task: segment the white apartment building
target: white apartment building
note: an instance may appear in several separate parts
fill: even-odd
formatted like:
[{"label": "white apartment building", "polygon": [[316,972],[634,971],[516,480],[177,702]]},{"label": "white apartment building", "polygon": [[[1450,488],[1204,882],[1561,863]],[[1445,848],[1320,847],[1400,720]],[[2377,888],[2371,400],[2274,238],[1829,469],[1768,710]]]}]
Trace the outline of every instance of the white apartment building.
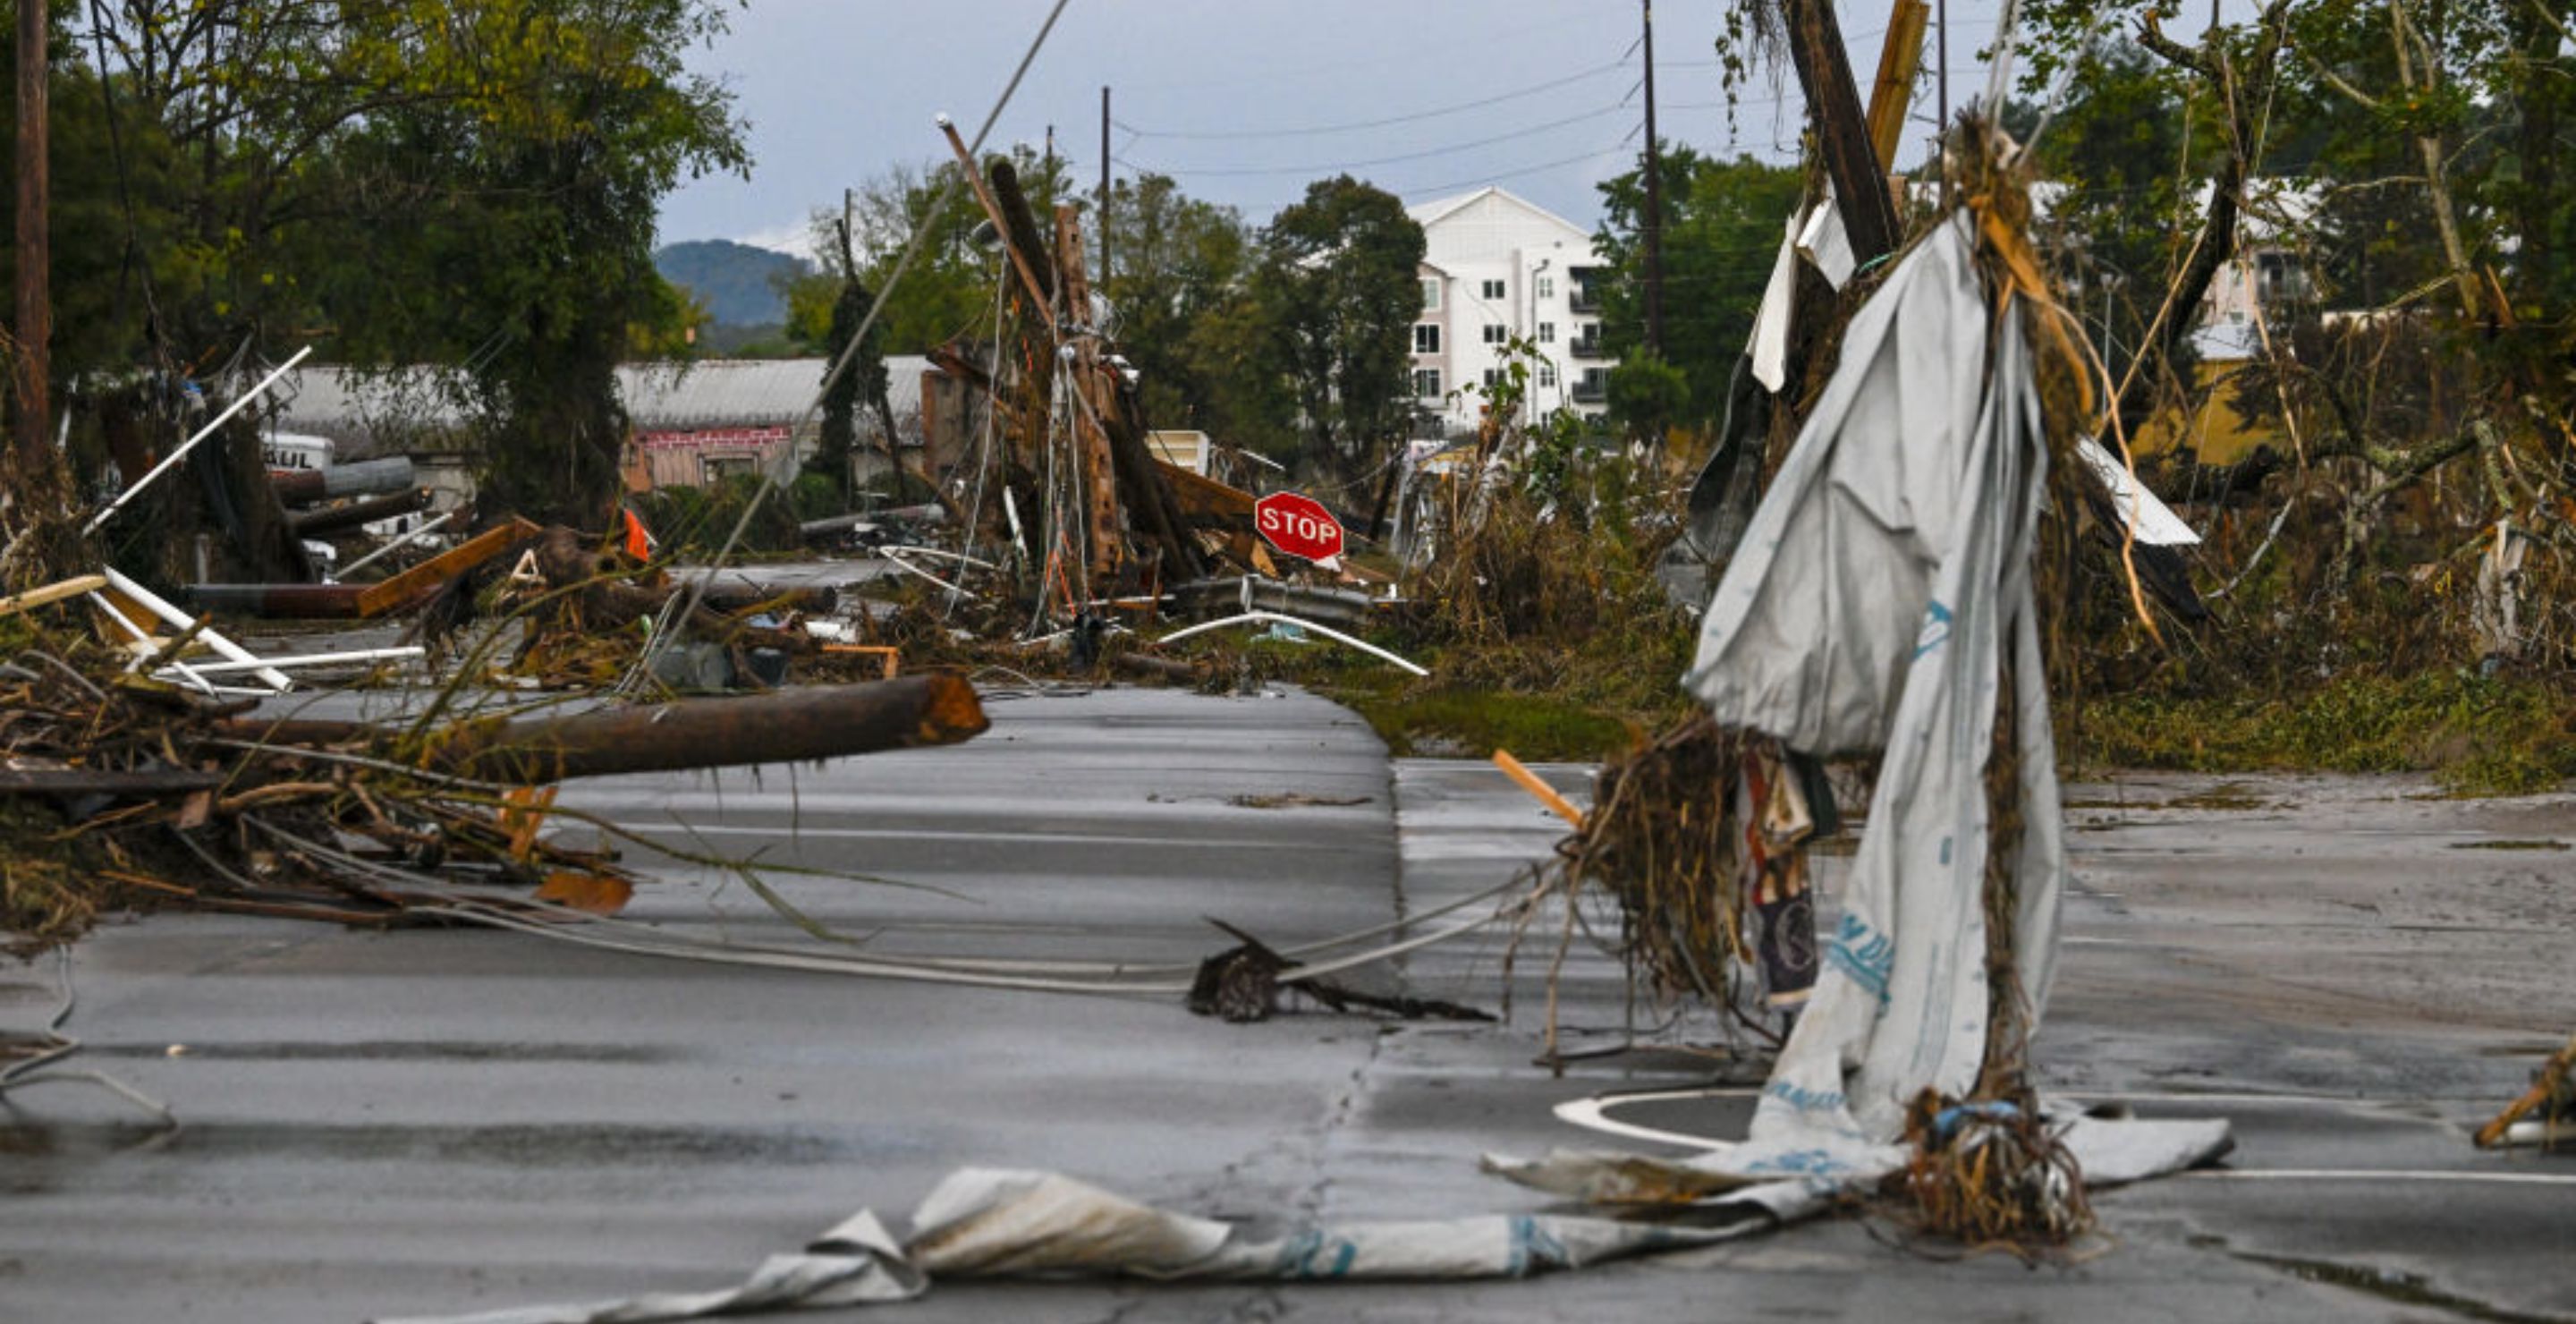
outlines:
[{"label": "white apartment building", "polygon": [[1417,410],[1438,418],[1453,435],[1474,430],[1483,405],[1482,388],[1499,378],[1509,342],[1526,338],[1540,352],[1529,394],[1530,417],[1542,417],[1563,406],[1592,417],[1605,412],[1610,361],[1601,345],[1599,300],[1590,283],[1608,273],[1588,234],[1563,219],[1496,186],[1411,207],[1408,214],[1424,229],[1423,312],[1413,329],[1412,364]]}]

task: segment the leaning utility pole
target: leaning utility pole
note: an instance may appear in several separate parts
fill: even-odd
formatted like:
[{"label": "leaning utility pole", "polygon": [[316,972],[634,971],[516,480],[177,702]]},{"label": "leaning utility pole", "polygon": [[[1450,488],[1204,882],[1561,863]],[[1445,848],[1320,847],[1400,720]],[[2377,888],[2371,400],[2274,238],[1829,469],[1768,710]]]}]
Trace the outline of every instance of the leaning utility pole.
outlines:
[{"label": "leaning utility pole", "polygon": [[1934,169],[1941,182],[1941,206],[1946,216],[1950,201],[1949,176],[1946,161],[1946,146],[1949,129],[1949,102],[1947,22],[1947,0],[1938,0],[1938,30],[1937,71],[1938,99],[1934,145]]},{"label": "leaning utility pole", "polygon": [[1645,153],[1645,213],[1643,231],[1646,278],[1644,295],[1645,345],[1649,353],[1660,360],[1664,348],[1662,302],[1663,272],[1661,246],[1662,218],[1659,145],[1656,126],[1651,0],[1641,0],[1642,34]]},{"label": "leaning utility pole", "polygon": [[1100,234],[1100,259],[1099,284],[1105,289],[1111,277],[1111,222],[1110,212],[1112,197],[1111,126],[1111,89],[1104,85],[1101,90],[1100,153],[1100,185],[1098,219]]},{"label": "leaning utility pole", "polygon": [[1901,232],[1887,176],[1872,142],[1830,0],[1785,0],[1790,25],[1789,48],[1820,142],[1839,212],[1856,261],[1865,263],[1894,251]]},{"label": "leaning utility pole", "polygon": [[29,483],[52,471],[49,387],[50,297],[47,63],[48,49],[48,6],[45,0],[17,0],[17,148],[15,329],[18,341],[18,408],[14,438],[19,483]]}]

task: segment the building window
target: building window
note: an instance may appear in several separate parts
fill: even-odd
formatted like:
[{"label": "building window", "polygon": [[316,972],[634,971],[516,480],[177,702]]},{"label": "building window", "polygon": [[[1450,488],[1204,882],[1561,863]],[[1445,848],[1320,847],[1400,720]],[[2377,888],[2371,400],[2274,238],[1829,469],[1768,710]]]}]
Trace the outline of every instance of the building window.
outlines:
[{"label": "building window", "polygon": [[1502,370],[1489,368],[1484,370],[1482,374],[1483,386],[1490,391],[1502,385],[1503,379]]},{"label": "building window", "polygon": [[1482,342],[1488,346],[1502,346],[1508,343],[1508,328],[1503,324],[1489,324],[1484,325],[1482,331]]},{"label": "building window", "polygon": [[1537,324],[1536,338],[1538,343],[1545,344],[1555,344],[1555,326],[1553,322],[1542,321]]},{"label": "building window", "polygon": [[1506,282],[1498,279],[1488,279],[1483,281],[1481,287],[1482,297],[1487,300],[1499,300],[1506,297]]},{"label": "building window", "polygon": [[1440,328],[1437,324],[1424,323],[1413,326],[1413,353],[1430,355],[1440,353]]},{"label": "building window", "polygon": [[1435,312],[1440,309],[1442,281],[1437,278],[1425,278],[1420,279],[1422,294],[1422,310],[1428,312]]},{"label": "building window", "polygon": [[1535,298],[1542,301],[1554,299],[1554,281],[1552,276],[1542,275],[1536,278],[1535,285]]},{"label": "building window", "polygon": [[1538,363],[1536,381],[1539,387],[1553,389],[1557,384],[1557,371],[1554,364],[1543,360]]},{"label": "building window", "polygon": [[1435,368],[1419,368],[1413,372],[1414,393],[1417,398],[1423,400],[1437,400],[1442,396],[1440,371]]}]

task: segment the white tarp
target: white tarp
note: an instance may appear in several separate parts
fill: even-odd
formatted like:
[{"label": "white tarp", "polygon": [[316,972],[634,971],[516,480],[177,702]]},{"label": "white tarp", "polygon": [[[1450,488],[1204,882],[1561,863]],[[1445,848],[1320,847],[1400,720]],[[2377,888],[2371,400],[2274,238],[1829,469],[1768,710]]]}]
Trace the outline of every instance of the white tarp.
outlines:
[{"label": "white tarp", "polygon": [[1831,287],[1839,291],[1857,269],[1839,214],[1829,193],[1825,199],[1792,213],[1786,223],[1784,237],[1765,290],[1747,347],[1754,377],[1771,393],[1780,393],[1786,384],[1788,351],[1793,322],[1797,263],[1802,259],[1814,265]]},{"label": "white tarp", "polygon": [[[1767,1183],[1749,1186],[1734,1168],[1742,1155],[1723,1146],[1700,1155],[1680,1159],[1591,1150],[1556,1150],[1534,1161],[1487,1155],[1485,1169],[1528,1187],[1597,1205],[1665,1205],[1681,1201],[1716,1199],[1729,1204],[1759,1197],[1782,1222],[1795,1216],[1781,1201],[1781,1193],[1798,1189],[1821,1202],[1840,1189],[1841,1182]],[[2214,1160],[2233,1146],[2227,1122],[2220,1120],[2151,1120],[2094,1118],[2057,1104],[2045,1104],[2042,1114],[2076,1161],[2088,1189],[2107,1188],[2177,1172]]]},{"label": "white tarp", "polygon": [[[1795,298],[1797,265],[1802,259],[1815,266],[1832,288],[1839,290],[1857,269],[1838,214],[1829,197],[1791,213],[1745,349],[1755,378],[1775,396],[1786,387]],[[2128,466],[2093,438],[2081,438],[2077,449],[2089,469],[2104,485],[2124,523],[2132,527],[2139,542],[2153,546],[2195,546],[2202,540],[2183,519],[2152,492],[2132,481]]]},{"label": "white tarp", "polygon": [[2080,438],[2077,447],[2078,453],[2106,488],[2121,519],[2133,529],[2138,542],[2152,546],[2184,546],[2197,544],[2202,540],[2179,515],[2144,486],[2133,482],[2127,464],[2092,438]]},{"label": "white tarp", "polygon": [[[1488,1157],[1486,1167],[1525,1185],[1602,1204],[1698,1204],[1688,1226],[1579,1215],[1505,1214],[1438,1220],[1335,1224],[1261,1236],[1241,1226],[1152,1208],[1059,1173],[965,1168],[944,1179],[915,1210],[913,1236],[900,1244],[872,1212],[861,1211],[797,1253],[773,1255],[732,1288],[436,1317],[381,1320],[378,1324],[646,1324],[779,1310],[896,1304],[920,1297],[938,1280],[1087,1276],[1182,1281],[1325,1281],[1519,1278],[1740,1238],[1821,1213],[1835,1204],[1843,1183],[1820,1178],[1746,1184],[1704,1161],[1561,1152],[1531,1163]],[[2108,1123],[2079,1118],[2065,1136],[2093,1186],[2191,1167],[2225,1148],[2225,1125],[2212,1122]]]},{"label": "white tarp", "polygon": [[[873,1213],[861,1211],[798,1253],[771,1256],[742,1285],[722,1290],[494,1311],[460,1316],[379,1321],[383,1324],[642,1324],[780,1309],[885,1305],[921,1296],[935,1279],[1132,1276],[1159,1280],[1254,1281],[1409,1280],[1523,1277],[1651,1252],[1706,1245],[1776,1226],[1778,1217],[1757,1202],[1743,1204],[1744,1217],[1722,1226],[1668,1227],[1601,1217],[1516,1214],[1427,1221],[1352,1223],[1259,1237],[1238,1226],[1149,1207],[1059,1173],[965,1168],[944,1179],[915,1211],[913,1237],[899,1245]],[[1819,1198],[1782,1211],[1791,1216],[1822,1206]]]},{"label": "white tarp", "polygon": [[1972,260],[1972,232],[1962,211],[1914,248],[1847,328],[1839,363],[1713,595],[1687,686],[1725,724],[1758,730],[1814,754],[1884,750],[1883,763],[1836,929],[1825,938],[1821,979],[1761,1098],[1748,1140],[1725,1159],[1740,1177],[1863,1176],[1897,1166],[1904,1108],[1925,1087],[1964,1095],[1981,1067],[1988,1016],[1981,898],[1989,832],[1983,781],[2006,649],[2014,660],[2022,798],[2016,960],[2035,1014],[2049,984],[2064,869],[2056,778],[2028,564],[2046,469],[2030,355],[2015,312],[1997,321]]},{"label": "white tarp", "polygon": [[1791,214],[1758,310],[1747,348],[1753,375],[1767,391],[1778,394],[1786,383],[1788,354],[1796,281],[1797,237],[1807,213],[1800,211]]}]

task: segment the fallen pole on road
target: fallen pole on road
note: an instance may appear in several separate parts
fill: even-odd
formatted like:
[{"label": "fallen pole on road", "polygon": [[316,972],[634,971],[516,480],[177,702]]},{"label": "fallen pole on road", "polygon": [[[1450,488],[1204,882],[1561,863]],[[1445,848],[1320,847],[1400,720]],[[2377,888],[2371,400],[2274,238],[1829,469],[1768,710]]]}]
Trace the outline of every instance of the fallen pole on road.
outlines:
[{"label": "fallen pole on road", "polygon": [[416,485],[412,461],[403,456],[319,468],[273,472],[269,483],[282,503],[305,504],[348,497],[403,492]]},{"label": "fallen pole on road", "polygon": [[368,586],[349,584],[201,584],[188,586],[182,591],[189,604],[202,611],[267,619],[354,619],[363,615],[359,599]]},{"label": "fallen pole on road", "polygon": [[[489,718],[463,722],[435,736],[416,764],[426,770],[476,780],[514,785],[534,785],[585,777],[807,761],[960,742],[983,732],[990,724],[971,685],[958,676],[935,673],[864,684],[793,689],[739,697],[695,699],[532,718]],[[231,719],[219,728],[229,737],[268,745],[361,746],[381,756],[400,744],[400,732],[369,723],[312,719]]]},{"label": "fallen pole on road", "polygon": [[306,537],[352,529],[374,522],[420,511],[429,505],[432,496],[427,488],[414,488],[385,496],[368,498],[340,506],[316,510],[288,512],[288,527],[297,535]]}]

